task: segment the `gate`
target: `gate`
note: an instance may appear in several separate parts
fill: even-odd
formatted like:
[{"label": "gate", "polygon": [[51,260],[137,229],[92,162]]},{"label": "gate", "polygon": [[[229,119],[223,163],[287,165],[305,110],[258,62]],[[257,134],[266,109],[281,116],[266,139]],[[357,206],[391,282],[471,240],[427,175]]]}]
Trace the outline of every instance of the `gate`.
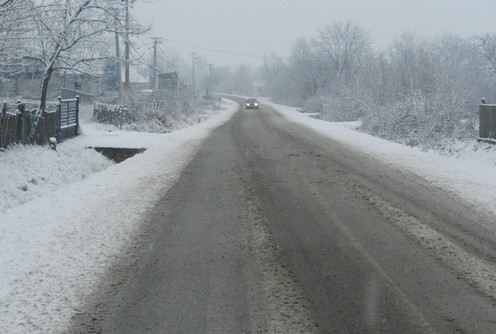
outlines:
[{"label": "gate", "polygon": [[59,103],[58,110],[59,118],[57,134],[57,141],[59,143],[68,139],[76,137],[78,135],[79,119],[79,96],[76,96],[76,98],[69,99],[65,99],[59,98]]}]

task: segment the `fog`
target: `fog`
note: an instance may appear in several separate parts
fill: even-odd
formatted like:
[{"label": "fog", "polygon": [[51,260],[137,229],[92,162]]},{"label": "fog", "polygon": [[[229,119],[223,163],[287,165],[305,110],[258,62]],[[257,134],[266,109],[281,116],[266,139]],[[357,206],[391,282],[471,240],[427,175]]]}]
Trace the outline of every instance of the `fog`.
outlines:
[{"label": "fog", "polygon": [[[315,36],[316,28],[337,21],[351,21],[360,25],[371,33],[375,48],[386,48],[397,35],[406,32],[416,32],[427,37],[441,35],[448,32],[464,37],[496,30],[494,19],[496,12],[496,0],[479,0],[475,2],[470,0],[376,0],[372,1],[356,0],[213,0],[209,1],[197,0],[147,0],[134,3],[134,11],[139,21],[153,26],[150,36],[163,38],[162,48],[172,48],[186,61],[193,51],[217,66],[234,66],[239,64],[262,65],[263,57],[274,53],[284,57],[288,55],[292,45],[297,38],[304,37],[311,38]],[[142,43],[147,43],[146,38],[141,38]]]}]

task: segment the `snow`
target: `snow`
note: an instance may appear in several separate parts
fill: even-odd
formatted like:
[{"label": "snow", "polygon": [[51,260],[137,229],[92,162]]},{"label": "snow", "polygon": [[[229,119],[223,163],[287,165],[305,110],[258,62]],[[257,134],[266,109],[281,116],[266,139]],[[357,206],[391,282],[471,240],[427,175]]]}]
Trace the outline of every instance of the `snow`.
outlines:
[{"label": "snow", "polygon": [[398,168],[405,169],[422,177],[432,183],[462,198],[481,210],[496,214],[496,145],[485,143],[478,143],[476,139],[470,141],[453,144],[453,153],[449,156],[444,156],[435,151],[424,152],[419,149],[391,142],[356,131],[360,126],[360,122],[351,122],[335,123],[322,121],[300,112],[295,108],[278,105],[262,99],[263,103],[268,104],[284,115],[290,121],[310,128],[330,138],[346,144],[361,152]]},{"label": "snow", "polygon": [[[56,152],[44,147],[13,147],[0,154],[1,186],[2,202],[6,202],[0,211],[0,333],[60,333],[66,330],[71,316],[79,310],[99,276],[120,253],[140,225],[147,213],[167,190],[171,188],[183,169],[194,156],[202,142],[212,130],[229,120],[237,108],[237,104],[232,102],[227,105],[227,109],[199,124],[168,134],[157,134],[135,133],[115,130],[109,131],[98,125],[90,124],[82,128],[85,135],[58,145]],[[112,164],[87,146],[144,147],[147,151],[119,164]],[[25,185],[26,191],[18,190]],[[32,177],[37,182],[30,182]]]},{"label": "snow", "polygon": [[295,108],[275,104],[265,99],[261,99],[262,102],[274,108],[290,121],[310,128],[334,140],[344,143],[356,150],[395,167],[405,169],[422,177],[432,183],[462,198],[481,210],[496,214],[496,145],[485,143],[478,143],[476,139],[469,141],[456,143],[452,148],[453,152],[450,156],[444,156],[435,151],[424,152],[417,148],[408,147],[401,144],[390,142],[355,130],[360,127],[360,122],[328,122],[319,120],[300,112]]},{"label": "snow", "polygon": [[[115,128],[92,123],[83,124],[83,135],[58,145],[56,152],[44,147],[21,146],[10,148],[0,155],[0,333],[60,333],[65,331],[72,316],[80,310],[85,299],[109,264],[120,256],[121,252],[138,230],[148,211],[172,186],[198,150],[203,141],[214,129],[228,121],[237,109],[237,104],[230,102],[225,109],[202,123],[166,134],[141,133],[122,131]],[[292,108],[278,105],[262,100],[273,107],[290,121],[305,126],[398,168],[404,168],[465,199],[479,208],[496,213],[496,147],[474,141],[457,144],[455,156],[441,156],[434,152],[427,152],[393,143],[356,131],[359,123],[329,123],[305,115]],[[145,152],[116,165],[87,147],[113,147],[146,148]]]}]

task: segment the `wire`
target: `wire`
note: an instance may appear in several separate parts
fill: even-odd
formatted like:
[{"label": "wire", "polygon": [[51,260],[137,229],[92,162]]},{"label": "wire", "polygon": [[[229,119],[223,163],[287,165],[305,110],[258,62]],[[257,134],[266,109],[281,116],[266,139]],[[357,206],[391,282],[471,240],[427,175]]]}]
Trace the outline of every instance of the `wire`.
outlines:
[{"label": "wire", "polygon": [[240,53],[228,51],[209,48],[199,46],[181,42],[163,38],[165,39],[162,40],[177,44],[185,46],[203,50],[225,54],[239,56],[255,58],[263,59],[268,58],[264,56],[247,54]]}]

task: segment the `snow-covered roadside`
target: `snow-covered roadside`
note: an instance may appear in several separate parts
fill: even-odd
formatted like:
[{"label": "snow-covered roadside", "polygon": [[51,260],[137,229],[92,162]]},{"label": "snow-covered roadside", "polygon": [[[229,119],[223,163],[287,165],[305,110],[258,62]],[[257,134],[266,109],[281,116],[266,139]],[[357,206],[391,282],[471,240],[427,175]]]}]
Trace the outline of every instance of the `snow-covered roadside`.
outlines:
[{"label": "snow-covered roadside", "polygon": [[84,179],[89,176],[112,166],[113,162],[93,150],[85,149],[84,147],[74,146],[71,141],[59,146],[57,151],[51,150],[47,147],[35,146],[13,147],[0,154],[0,215],[8,209],[21,205],[57,189],[69,183]]},{"label": "snow-covered roadside", "polygon": [[[56,153],[44,147],[28,147],[21,150],[13,149],[0,154],[0,333],[63,333],[71,316],[78,311],[84,298],[88,295],[99,275],[118,254],[139,226],[143,217],[166,190],[170,188],[210,132],[228,120],[235,112],[237,105],[232,102],[227,109],[203,123],[164,135],[125,132],[94,124],[84,125],[84,135],[60,145]],[[388,163],[405,168],[458,195],[481,207],[496,213],[496,147],[474,143],[456,157],[445,157],[396,144],[355,131],[352,124],[324,122],[307,116],[291,108],[264,101],[286,116],[290,121],[302,124]],[[85,147],[89,146],[148,148],[146,152],[117,166]],[[8,200],[6,188],[14,195]],[[475,145],[478,151],[471,149]]]},{"label": "snow-covered roadside", "polygon": [[354,130],[352,123],[336,123],[319,120],[302,113],[295,108],[275,104],[265,99],[260,99],[265,103],[284,115],[289,121],[306,126],[330,138],[346,144],[363,153],[374,157],[386,163],[406,169],[422,177],[436,185],[464,199],[479,208],[496,214],[496,145],[478,143],[474,138],[473,142],[463,144],[456,156],[446,157],[433,152],[423,152],[418,149],[391,142]]},{"label": "snow-covered roadside", "polygon": [[[23,169],[36,174],[34,188],[52,177],[59,179],[60,166],[66,166],[72,154],[86,152],[89,156],[81,158],[88,164],[74,170],[72,177],[61,182],[71,182],[65,186],[60,184],[45,188],[32,196],[26,203],[17,206],[12,199],[10,208],[0,212],[0,333],[59,333],[66,330],[71,316],[79,310],[85,297],[93,287],[99,276],[127,243],[146,215],[163,193],[172,187],[182,170],[190,161],[203,141],[211,131],[228,121],[239,106],[231,101],[225,110],[202,123],[165,135],[132,133],[121,131],[98,131],[98,126],[85,126],[83,136],[59,145],[57,152],[38,151],[47,148],[34,148],[34,155],[46,157],[34,170]],[[146,152],[113,166],[90,150],[85,151],[87,146],[146,147]],[[23,155],[14,148],[12,152],[4,152],[0,159],[0,174],[8,174],[5,180],[10,178],[16,189],[20,181],[15,167],[38,163],[26,160],[29,155]],[[17,166],[7,166],[7,154],[16,156]],[[79,174],[85,170],[89,173],[84,178]],[[73,163],[78,164],[78,159],[73,155]]]}]

